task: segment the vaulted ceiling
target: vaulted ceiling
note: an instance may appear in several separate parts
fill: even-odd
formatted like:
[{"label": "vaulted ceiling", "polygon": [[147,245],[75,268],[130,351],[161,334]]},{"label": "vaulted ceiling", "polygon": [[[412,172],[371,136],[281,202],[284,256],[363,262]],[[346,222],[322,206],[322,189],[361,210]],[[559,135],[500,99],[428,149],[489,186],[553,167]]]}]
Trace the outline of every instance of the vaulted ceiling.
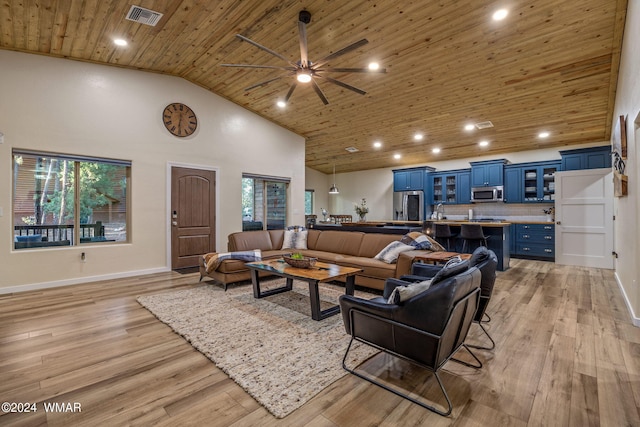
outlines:
[{"label": "vaulted ceiling", "polygon": [[[4,0],[0,6],[0,48],[35,53],[169,74],[184,78],[238,104],[306,138],[306,165],[329,174],[334,166],[340,172],[399,166],[549,147],[561,147],[609,140],[627,0],[450,0],[429,1],[377,0],[220,0],[212,1],[190,0]],[[365,67],[374,60],[387,70],[386,74],[334,73],[330,76],[367,92],[364,96],[322,79],[316,80],[330,104],[324,105],[311,87],[299,83],[285,108],[276,107],[276,100],[284,98],[294,80],[290,75],[245,92],[246,87],[282,75],[283,70],[221,67],[222,63],[288,66],[286,62],[234,36],[240,34],[283,55],[292,62],[299,61],[298,12],[307,9],[313,17],[307,27],[309,59],[313,62],[366,37],[368,43],[327,63],[327,67]],[[164,14],[154,27],[124,19],[133,4]],[[466,132],[463,125],[491,121],[494,127]],[[503,21],[492,21],[492,14],[502,6],[509,12]],[[128,46],[119,48],[112,41],[116,38],[126,39]],[[417,131],[425,136],[420,142],[413,139]],[[544,140],[537,136],[542,130],[550,133]],[[477,145],[482,139],[490,142],[486,148]],[[382,142],[382,148],[373,148],[374,141]],[[349,154],[348,146],[360,150]]]}]

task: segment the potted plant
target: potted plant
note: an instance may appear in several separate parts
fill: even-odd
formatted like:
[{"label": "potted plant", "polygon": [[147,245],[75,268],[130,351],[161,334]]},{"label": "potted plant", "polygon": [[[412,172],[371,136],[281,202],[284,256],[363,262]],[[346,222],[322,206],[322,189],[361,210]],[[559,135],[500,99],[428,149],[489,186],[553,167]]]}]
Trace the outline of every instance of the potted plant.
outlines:
[{"label": "potted plant", "polygon": [[366,204],[366,199],[362,197],[360,204],[355,206],[354,208],[356,213],[358,214],[360,222],[364,222],[366,219],[366,215],[369,211],[369,210]]}]

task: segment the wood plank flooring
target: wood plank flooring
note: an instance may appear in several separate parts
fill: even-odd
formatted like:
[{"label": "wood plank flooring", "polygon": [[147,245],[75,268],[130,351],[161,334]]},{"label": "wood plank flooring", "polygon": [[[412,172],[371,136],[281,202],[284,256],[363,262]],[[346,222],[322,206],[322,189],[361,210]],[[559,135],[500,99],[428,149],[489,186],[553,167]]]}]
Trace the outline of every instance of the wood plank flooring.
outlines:
[{"label": "wood plank flooring", "polygon": [[[492,319],[486,326],[498,345],[494,351],[476,351],[485,366],[478,371],[450,362],[441,375],[454,405],[454,413],[445,419],[349,374],[283,420],[276,419],[208,360],[135,301],[141,295],[200,285],[198,274],[184,275],[173,272],[0,296],[0,402],[38,402],[37,413],[0,413],[0,425],[37,426],[197,425],[218,426],[569,426],[640,426],[640,329],[633,326],[611,271],[576,267],[557,266],[546,262],[512,260],[509,271],[499,272],[494,293],[488,309]],[[392,382],[407,384],[410,390],[442,402],[433,376],[382,354],[369,362],[365,368]],[[81,412],[44,412],[43,402],[81,403]],[[484,339],[477,325],[472,326],[469,341]]]}]

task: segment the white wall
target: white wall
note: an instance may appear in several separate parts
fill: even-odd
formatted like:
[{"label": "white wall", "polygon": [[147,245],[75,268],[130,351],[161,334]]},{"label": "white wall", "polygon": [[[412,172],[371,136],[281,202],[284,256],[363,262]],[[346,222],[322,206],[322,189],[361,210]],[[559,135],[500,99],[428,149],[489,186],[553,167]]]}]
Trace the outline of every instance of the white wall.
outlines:
[{"label": "white wall", "polygon": [[[218,202],[216,250],[226,250],[226,235],[241,230],[241,176],[243,172],[291,178],[288,223],[304,223],[305,155],[304,139],[228,101],[182,79],[163,75],[54,58],[0,50],[1,77],[0,82],[0,132],[4,133],[4,143],[0,145],[0,206],[4,214],[0,218],[0,292],[12,290],[19,285],[45,286],[168,269],[171,261],[167,259],[168,235],[167,166],[170,162],[216,169]],[[132,160],[132,201],[131,244],[13,251],[13,228],[11,210],[12,150],[18,148]],[[171,102],[184,102],[197,113],[199,126],[195,134],[187,138],[176,138],[166,131],[161,120],[163,108]],[[79,254],[82,250],[87,253],[87,262],[81,264]]]},{"label": "white wall", "polygon": [[626,163],[629,193],[627,197],[616,198],[614,206],[616,219],[615,224],[615,243],[618,256],[616,263],[616,276],[623,291],[636,325],[640,326],[640,286],[638,282],[640,275],[640,252],[637,245],[640,240],[640,229],[638,225],[638,214],[640,210],[640,191],[638,186],[640,182],[640,152],[638,145],[640,134],[640,58],[640,1],[629,1],[625,26],[621,60],[614,113],[614,124],[620,115],[627,115],[627,127],[628,157]]}]

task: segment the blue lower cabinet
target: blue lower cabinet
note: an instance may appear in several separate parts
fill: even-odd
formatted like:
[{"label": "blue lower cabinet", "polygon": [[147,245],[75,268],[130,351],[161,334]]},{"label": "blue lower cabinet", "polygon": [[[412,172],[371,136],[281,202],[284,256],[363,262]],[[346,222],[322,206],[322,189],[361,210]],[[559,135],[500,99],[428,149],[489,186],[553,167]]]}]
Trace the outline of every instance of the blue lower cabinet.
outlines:
[{"label": "blue lower cabinet", "polygon": [[551,260],[555,260],[555,227],[553,223],[547,224],[515,224],[515,229],[514,250],[511,254],[516,257],[525,258]]}]

